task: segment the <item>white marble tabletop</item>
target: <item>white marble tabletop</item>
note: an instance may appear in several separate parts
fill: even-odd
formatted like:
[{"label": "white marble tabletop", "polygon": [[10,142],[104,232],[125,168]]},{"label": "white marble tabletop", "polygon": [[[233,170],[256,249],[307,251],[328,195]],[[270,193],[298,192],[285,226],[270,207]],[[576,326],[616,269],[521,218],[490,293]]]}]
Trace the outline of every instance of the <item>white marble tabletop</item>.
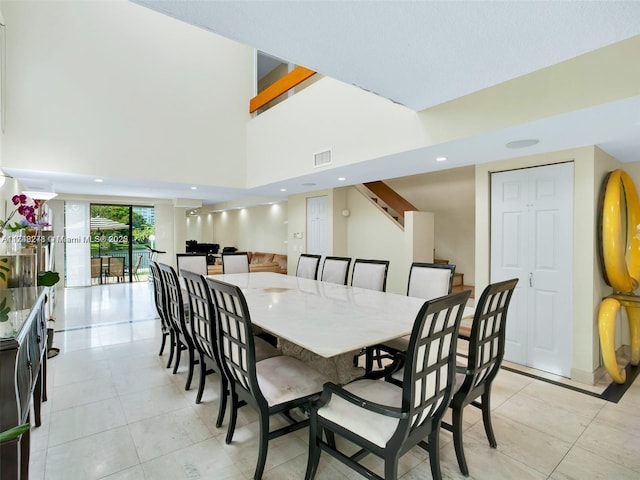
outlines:
[{"label": "white marble tabletop", "polygon": [[324,357],[330,357],[359,350],[364,347],[374,345],[391,339],[410,334],[416,315],[424,303],[422,299],[295,277],[277,273],[257,272],[246,274],[228,274],[210,276],[210,278],[239,286],[246,298],[252,322],[279,337],[287,340]]}]

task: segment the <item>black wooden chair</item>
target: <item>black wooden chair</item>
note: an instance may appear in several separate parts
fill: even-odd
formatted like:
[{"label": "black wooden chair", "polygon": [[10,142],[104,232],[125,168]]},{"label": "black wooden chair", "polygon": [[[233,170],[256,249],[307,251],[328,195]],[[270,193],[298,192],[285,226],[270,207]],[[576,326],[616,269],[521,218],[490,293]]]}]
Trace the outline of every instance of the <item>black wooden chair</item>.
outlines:
[{"label": "black wooden chair", "polygon": [[[410,267],[407,292],[407,296],[429,300],[450,294],[452,290],[453,281],[455,270],[455,265],[451,264],[439,264],[415,262]],[[409,336],[405,336],[371,347],[367,348],[366,354],[365,367],[365,372],[371,372],[373,368],[373,362],[377,359],[378,367],[382,367],[382,358],[392,359],[398,354],[406,351],[409,341]]]},{"label": "black wooden chair", "polygon": [[[458,364],[456,376],[456,391],[451,402],[452,414],[452,425],[443,423],[443,427],[453,433],[456,455],[460,469],[466,477],[469,473],[464,453],[462,437],[462,424],[464,407],[470,404],[481,409],[485,431],[491,448],[496,448],[497,444],[491,422],[490,400],[492,383],[498,372],[504,356],[508,307],[519,279],[513,279],[486,286],[477,304],[469,336],[460,332],[458,337],[468,341],[469,348],[463,365]],[[481,397],[481,403],[475,400]]]},{"label": "black wooden chair", "polygon": [[[207,277],[207,282],[216,307],[218,347],[222,360],[222,366],[230,382],[231,396],[231,415],[225,440],[228,445],[232,440],[236,423],[238,409],[243,401],[259,413],[260,434],[258,459],[253,479],[261,480],[265,465],[269,440],[273,439],[307,426],[309,421],[304,415],[295,418],[296,413],[291,411],[299,407],[306,408],[309,404],[309,400],[317,396],[327,379],[321,374],[297,359],[282,355],[256,362],[255,342],[249,310],[244,296],[239,287],[216,280]],[[273,431],[269,432],[269,416],[281,413],[289,421],[288,425]]]},{"label": "black wooden chair", "polygon": [[351,261],[351,258],[345,257],[327,256],[324,261],[320,280],[322,281],[346,285]]},{"label": "black wooden chair", "polygon": [[[216,335],[215,307],[211,298],[209,289],[204,277],[188,271],[183,270],[182,274],[188,294],[190,310],[190,322],[192,337],[199,355],[200,371],[199,387],[195,403],[200,403],[203,395],[207,374],[218,373],[220,377],[220,403],[216,427],[220,427],[223,421],[229,389],[227,379],[220,366],[221,360],[218,349]],[[256,354],[256,362],[280,354],[276,348],[261,338],[255,338]]]},{"label": "black wooden chair", "polygon": [[[331,383],[325,385],[321,398],[312,404],[308,464],[305,480],[313,479],[317,470],[322,450],[327,452],[365,477],[371,479],[382,479],[359,461],[365,454],[374,454],[384,460],[384,480],[396,480],[399,458],[417,444],[429,452],[432,477],[440,480],[439,443],[440,424],[453,394],[457,337],[463,311],[470,292],[465,291],[425,302],[416,317],[404,363],[402,386],[378,380],[365,379],[356,381],[341,387]],[[362,448],[350,457],[339,450],[334,440],[335,434]],[[323,441],[323,433],[327,436],[328,441]]]},{"label": "black wooden chair", "polygon": [[172,347],[176,357],[173,371],[174,375],[178,370],[182,351],[186,350],[188,354],[188,373],[185,387],[185,391],[190,389],[194,371],[194,365],[199,362],[195,358],[195,345],[191,336],[190,329],[187,324],[188,317],[185,313],[185,304],[180,283],[177,275],[173,267],[162,263],[158,263],[160,272],[164,285],[164,291],[166,295],[166,308],[167,316],[170,326],[174,333]]},{"label": "black wooden chair", "polygon": [[297,265],[296,274],[297,277],[306,278],[316,280],[317,278],[318,271],[321,255],[301,254],[299,257]]},{"label": "black wooden chair", "polygon": [[167,337],[170,337],[170,349],[168,362],[166,367],[169,368],[173,358],[174,351],[173,347],[174,341],[173,331],[170,326],[167,315],[164,289],[164,285],[162,279],[159,268],[156,262],[150,261],[149,263],[152,274],[154,293],[154,299],[157,313],[161,321],[161,332],[162,336],[159,354],[161,356],[164,350]]}]

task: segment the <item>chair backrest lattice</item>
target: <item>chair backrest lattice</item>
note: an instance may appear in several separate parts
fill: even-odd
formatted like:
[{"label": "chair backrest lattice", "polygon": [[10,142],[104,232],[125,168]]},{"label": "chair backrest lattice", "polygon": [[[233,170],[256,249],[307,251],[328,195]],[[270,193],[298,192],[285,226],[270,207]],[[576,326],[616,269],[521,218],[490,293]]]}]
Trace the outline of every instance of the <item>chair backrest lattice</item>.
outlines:
[{"label": "chair backrest lattice", "polygon": [[[470,294],[469,290],[426,301],[416,318],[411,335],[404,369],[403,386],[403,403],[402,410],[408,412],[407,426],[411,435],[422,435],[420,431],[422,426],[431,419],[440,421],[449,405],[452,396],[455,377],[455,353],[458,332],[465,306]],[[425,426],[424,430],[429,430],[432,426]]]},{"label": "chair backrest lattice", "polygon": [[412,297],[421,298],[428,300],[446,295],[452,292],[453,278],[455,271],[455,265],[449,264],[438,264],[414,262],[410,267],[407,295]]},{"label": "chair backrest lattice", "polygon": [[182,294],[182,289],[177,275],[172,266],[161,263],[158,263],[159,269],[164,287],[166,312],[168,321],[174,330],[182,334],[184,338],[187,342],[191,342],[191,337],[188,330],[186,320],[184,306],[184,300]]},{"label": "chair backrest lattice", "polygon": [[182,274],[189,298],[191,332],[196,348],[212,359],[218,364],[220,360],[218,354],[216,343],[215,324],[215,310],[205,278],[201,275],[195,274],[189,271],[183,271]]},{"label": "chair backrest lattice", "polygon": [[167,318],[166,309],[164,287],[158,264],[151,260],[149,263],[152,275],[154,291],[154,299],[157,312],[161,320],[164,329],[169,327],[169,323]]},{"label": "chair backrest lattice", "polygon": [[316,280],[320,261],[322,255],[305,254],[301,254],[298,260],[296,272],[296,276],[298,277]]},{"label": "chair backrest lattice", "polygon": [[207,282],[216,310],[216,325],[217,343],[223,369],[231,382],[247,391],[251,396],[266,403],[257,383],[255,364],[255,346],[249,310],[244,296],[239,287],[207,277]]},{"label": "chair backrest lattice", "polygon": [[386,292],[386,284],[388,268],[390,262],[387,260],[376,260],[356,259],[354,263],[351,282],[352,286],[378,291]]},{"label": "chair backrest lattice", "polygon": [[506,336],[506,320],[511,299],[519,279],[512,279],[488,285],[484,290],[477,304],[469,340],[467,375],[465,382],[472,382],[471,389],[483,383],[493,380],[497,374],[504,355]]}]

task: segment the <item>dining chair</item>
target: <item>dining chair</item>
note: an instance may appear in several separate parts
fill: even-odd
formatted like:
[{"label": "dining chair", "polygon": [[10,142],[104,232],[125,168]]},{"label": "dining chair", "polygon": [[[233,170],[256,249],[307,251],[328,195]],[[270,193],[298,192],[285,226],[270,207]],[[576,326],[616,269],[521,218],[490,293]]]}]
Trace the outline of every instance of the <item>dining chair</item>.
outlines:
[{"label": "dining chair", "polygon": [[184,254],[180,253],[176,255],[177,272],[181,277],[184,269],[200,275],[207,275],[207,258],[206,254]]},{"label": "dining chair", "polygon": [[[229,389],[227,379],[220,366],[221,362],[216,339],[216,333],[215,309],[205,277],[186,270],[182,273],[188,294],[190,310],[190,322],[192,337],[199,355],[200,373],[198,392],[196,398],[196,404],[201,403],[207,375],[217,372],[220,376],[220,402],[216,427],[220,427],[223,421]],[[256,362],[280,354],[276,348],[261,338],[255,337],[256,353]]]},{"label": "dining chair", "polygon": [[150,261],[149,263],[152,275],[154,292],[154,299],[156,310],[161,321],[161,332],[162,336],[159,354],[160,357],[163,353],[167,337],[170,337],[170,348],[169,357],[166,368],[169,368],[173,359],[174,350],[173,345],[175,341],[174,337],[174,333],[170,326],[167,315],[163,280],[157,263],[154,261]]},{"label": "dining chair", "polygon": [[178,371],[182,351],[186,350],[188,354],[188,373],[185,387],[185,391],[190,389],[194,371],[194,365],[198,362],[195,358],[195,346],[187,322],[188,317],[185,313],[185,306],[180,281],[173,267],[162,263],[158,263],[164,286],[167,317],[174,334],[172,347],[176,356],[173,372],[174,374]]},{"label": "dining chair", "polygon": [[[354,262],[351,281],[351,286],[356,287],[383,292],[386,291],[386,283],[389,264],[389,260],[378,260],[356,259]],[[354,366],[358,365],[360,357],[364,354],[366,359],[367,351],[367,347],[354,356]],[[370,356],[375,352],[369,352]]]},{"label": "dining chair", "polygon": [[[398,463],[401,456],[416,445],[428,451],[432,478],[441,479],[439,455],[439,436],[441,422],[453,394],[457,337],[464,307],[470,295],[468,290],[425,302],[416,317],[405,356],[402,385],[371,379],[357,380],[342,387],[329,383],[325,384],[320,399],[312,404],[310,416],[309,456],[305,480],[313,480],[323,450],[369,479],[397,480]],[[380,477],[358,461],[370,452],[384,460],[384,477]],[[360,451],[349,455],[339,449],[335,440],[336,435],[359,447]],[[323,432],[328,440],[323,440]]]},{"label": "dining chair", "polygon": [[124,257],[110,257],[108,263],[108,267],[107,278],[115,278],[117,282],[124,281],[125,260]]},{"label": "dining chair", "polygon": [[[456,370],[456,385],[453,397],[450,405],[452,409],[452,424],[442,423],[443,427],[453,433],[455,451],[460,470],[466,476],[470,475],[464,454],[462,434],[464,407],[470,404],[477,408],[481,409],[485,431],[491,448],[498,448],[491,422],[491,386],[499,370],[503,359],[505,347],[507,314],[512,296],[518,282],[517,278],[488,285],[484,290],[477,304],[469,336],[460,331],[459,338],[468,341],[468,354],[464,356],[462,365],[459,360]],[[480,396],[481,402],[476,401]]]},{"label": "dining chair", "polygon": [[247,252],[235,252],[227,253],[223,252],[221,256],[222,260],[222,270],[223,274],[244,273],[250,273],[249,262],[249,258]]},{"label": "dining chair", "polygon": [[351,286],[358,287],[382,292],[386,292],[386,285],[388,268],[390,262],[386,260],[355,259],[352,273]]},{"label": "dining chair", "polygon": [[347,285],[347,280],[351,258],[345,257],[327,256],[324,261],[320,280],[322,281],[344,285]]},{"label": "dining chair", "polygon": [[[455,269],[455,264],[438,264],[417,262],[413,262],[410,268],[407,291],[407,296],[415,297],[429,300],[450,294],[452,290],[453,280]],[[380,369],[384,358],[392,358],[397,354],[406,350],[409,342],[409,336],[407,335],[367,349],[367,353],[365,363],[365,371],[370,372],[373,368],[373,361],[376,360]]]},{"label": "dining chair", "polygon": [[301,254],[299,257],[296,272],[296,277],[306,278],[316,280],[317,278],[318,271],[321,255],[307,254]]},{"label": "dining chair", "polygon": [[[231,397],[231,414],[225,441],[228,445],[233,440],[238,410],[242,402],[256,410],[259,415],[259,452],[254,476],[254,480],[260,480],[264,471],[269,441],[309,425],[309,421],[304,414],[296,419],[294,409],[308,407],[310,399],[316,398],[327,378],[301,361],[285,355],[273,357],[256,362],[255,340],[252,331],[252,324],[246,300],[240,288],[211,278],[206,278],[213,299],[217,314],[216,318],[218,346],[222,361],[222,367],[230,383]],[[290,424],[269,432],[269,417],[276,414],[281,414]]]}]

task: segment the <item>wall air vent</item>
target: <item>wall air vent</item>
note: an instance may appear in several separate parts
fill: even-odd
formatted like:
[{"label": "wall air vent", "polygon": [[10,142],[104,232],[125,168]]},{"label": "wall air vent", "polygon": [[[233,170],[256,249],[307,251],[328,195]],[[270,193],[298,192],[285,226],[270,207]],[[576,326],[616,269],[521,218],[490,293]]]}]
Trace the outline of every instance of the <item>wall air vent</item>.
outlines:
[{"label": "wall air vent", "polygon": [[314,154],[314,168],[317,167],[321,167],[332,163],[332,155],[331,150],[327,150],[325,151]]}]

